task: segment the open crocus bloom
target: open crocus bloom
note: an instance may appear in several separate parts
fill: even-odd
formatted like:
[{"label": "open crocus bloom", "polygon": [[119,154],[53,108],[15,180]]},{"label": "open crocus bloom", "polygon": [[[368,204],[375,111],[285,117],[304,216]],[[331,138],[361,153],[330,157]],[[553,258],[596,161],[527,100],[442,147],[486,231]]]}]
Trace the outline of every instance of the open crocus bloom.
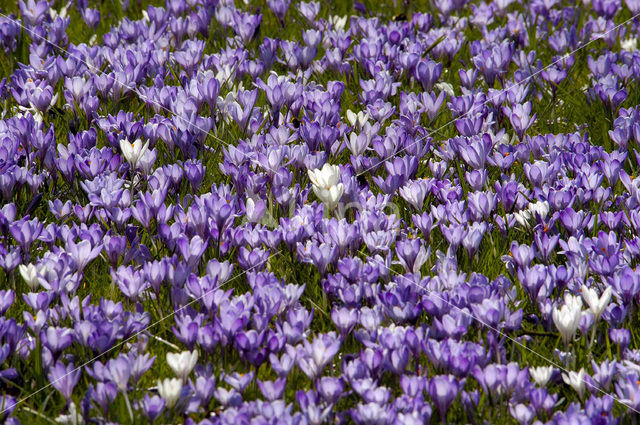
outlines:
[{"label": "open crocus bloom", "polygon": [[322,169],[308,170],[308,174],[313,186],[314,193],[331,210],[336,206],[343,194],[344,190],[343,184],[339,182],[340,170],[338,166],[325,163]]},{"label": "open crocus bloom", "polygon": [[131,165],[132,169],[136,169],[136,167],[139,161],[146,152],[148,148],[149,142],[143,143],[141,139],[137,139],[133,142],[129,142],[126,138],[119,141],[122,154],[127,162]]}]

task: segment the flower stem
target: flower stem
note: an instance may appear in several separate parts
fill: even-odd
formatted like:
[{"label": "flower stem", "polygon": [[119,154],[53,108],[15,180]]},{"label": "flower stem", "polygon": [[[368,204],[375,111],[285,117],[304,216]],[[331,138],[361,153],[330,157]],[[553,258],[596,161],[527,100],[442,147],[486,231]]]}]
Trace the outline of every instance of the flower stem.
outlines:
[{"label": "flower stem", "polygon": [[595,323],[592,326],[592,330],[590,338],[588,345],[588,349],[587,356],[590,361],[592,358],[592,353],[591,349],[595,338],[596,328],[597,322],[593,322]]},{"label": "flower stem", "polygon": [[133,413],[132,410],[131,405],[129,400],[128,395],[126,391],[123,392],[123,393],[126,405],[129,415],[131,423],[134,423]]}]

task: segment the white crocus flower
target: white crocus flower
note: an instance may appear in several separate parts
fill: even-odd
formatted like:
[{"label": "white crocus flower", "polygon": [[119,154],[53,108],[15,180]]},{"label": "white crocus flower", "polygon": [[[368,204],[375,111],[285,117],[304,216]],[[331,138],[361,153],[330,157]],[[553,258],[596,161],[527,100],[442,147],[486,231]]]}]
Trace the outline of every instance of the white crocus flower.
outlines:
[{"label": "white crocus flower", "polygon": [[308,173],[310,179],[313,185],[318,187],[327,188],[337,185],[339,181],[340,171],[339,167],[336,165],[332,165],[325,163],[322,169],[309,170]]},{"label": "white crocus flower", "polygon": [[332,25],[335,30],[344,30],[347,20],[347,16],[339,16],[335,15],[328,18],[328,22]]},{"label": "white crocus flower", "polygon": [[349,123],[353,128],[357,124],[359,128],[362,128],[369,118],[369,114],[363,111],[359,111],[357,114],[349,109],[346,113],[346,118]]},{"label": "white crocus flower", "polygon": [[508,134],[510,133],[505,132],[501,137],[500,141],[504,144],[516,145],[519,142],[516,134],[514,133],[510,135]]},{"label": "white crocus flower", "polygon": [[32,264],[26,265],[19,265],[18,268],[20,274],[25,282],[33,292],[39,287],[39,283],[38,272],[36,266]]},{"label": "white crocus flower", "polygon": [[68,425],[83,425],[84,421],[83,417],[80,411],[78,411],[76,406],[74,402],[71,402],[68,409],[69,413],[66,415],[62,414],[55,418],[55,422],[58,423]]},{"label": "white crocus flower", "polygon": [[626,51],[631,52],[636,51],[637,49],[637,40],[634,38],[629,38],[621,41],[621,48]]},{"label": "white crocus flower", "polygon": [[607,306],[611,298],[612,292],[612,287],[608,286],[601,296],[598,295],[595,289],[586,287],[584,284],[581,289],[581,293],[584,300],[589,307],[589,310],[594,316],[595,321],[599,320],[604,310]]},{"label": "white crocus flower", "polygon": [[568,385],[570,385],[578,394],[581,400],[583,398],[586,386],[584,369],[581,368],[579,372],[571,371],[567,374],[562,374],[563,381]]},{"label": "white crocus flower", "polygon": [[552,375],[554,368],[551,366],[542,366],[538,367],[533,367],[529,369],[529,373],[538,386],[543,387],[547,384]]},{"label": "white crocus flower", "polygon": [[567,346],[573,338],[578,328],[580,322],[582,311],[582,302],[581,298],[567,293],[564,298],[564,305],[559,309],[554,307],[552,314],[553,321],[560,332],[564,342]]},{"label": "white crocus flower", "polygon": [[510,135],[507,134],[500,139],[505,142],[503,144],[516,146],[519,142],[518,136],[514,133]]},{"label": "white crocus flower", "polygon": [[233,68],[229,65],[224,65],[220,67],[215,76],[216,80],[217,80],[222,83],[226,83],[231,77],[235,72]]},{"label": "white crocus flower", "polygon": [[73,2],[68,2],[67,4],[58,11],[53,8],[49,8],[49,13],[52,21],[54,21],[58,16],[62,19],[66,18],[67,16],[68,10],[72,3]]},{"label": "white crocus flower", "polygon": [[540,201],[533,203],[529,204],[529,211],[535,215],[537,213],[541,218],[545,218],[547,215],[549,211],[549,205],[547,201]]},{"label": "white crocus flower", "polygon": [[344,187],[342,183],[339,182],[340,170],[338,166],[325,163],[322,169],[308,170],[308,174],[313,186],[313,190],[317,197],[331,209],[335,208],[341,197],[344,191]]},{"label": "white crocus flower", "polygon": [[180,353],[166,353],[166,359],[167,363],[177,377],[182,379],[183,383],[187,379],[189,375],[195,366],[197,362],[198,357],[198,353],[195,349],[193,352],[188,351],[184,351]]},{"label": "white crocus flower", "polygon": [[138,139],[131,143],[126,139],[122,139],[120,142],[120,146],[122,154],[127,162],[131,165],[132,169],[136,169],[138,162],[148,149],[149,142],[143,143],[141,139]]},{"label": "white crocus flower", "polygon": [[529,221],[531,217],[531,215],[529,211],[525,210],[520,210],[522,211],[516,212],[514,213],[514,217],[517,222],[523,227],[528,228],[529,226]]},{"label": "white crocus flower", "polygon": [[454,88],[453,87],[450,83],[444,82],[438,82],[440,83],[436,83],[434,87],[440,91],[444,92],[451,97],[455,96]]},{"label": "white crocus flower", "polygon": [[[30,107],[26,107],[19,105],[17,107],[14,111],[14,115],[18,117],[24,117],[28,114],[31,114],[37,124],[42,125],[43,121],[43,117],[42,113],[38,110],[30,103]],[[57,100],[57,93],[55,97]]]},{"label": "white crocus flower", "polygon": [[166,404],[167,408],[172,408],[176,404],[180,397],[180,394],[182,390],[182,380],[175,378],[168,378],[161,381],[159,380],[157,385],[157,389],[160,396],[165,399]]}]

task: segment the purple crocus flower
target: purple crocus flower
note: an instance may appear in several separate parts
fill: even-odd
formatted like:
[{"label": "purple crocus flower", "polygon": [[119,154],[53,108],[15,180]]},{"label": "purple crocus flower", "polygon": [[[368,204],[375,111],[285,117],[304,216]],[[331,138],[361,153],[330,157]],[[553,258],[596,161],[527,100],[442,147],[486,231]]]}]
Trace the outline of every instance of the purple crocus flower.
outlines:
[{"label": "purple crocus flower", "polygon": [[416,65],[415,72],[415,76],[418,81],[422,86],[425,91],[431,91],[433,87],[440,77],[442,70],[442,64],[431,60],[423,60]]},{"label": "purple crocus flower", "polygon": [[164,410],[166,406],[165,399],[157,395],[152,396],[150,397],[147,393],[140,403],[140,405],[144,413],[147,418],[152,423],[161,415]]},{"label": "purple crocus flower", "polygon": [[36,25],[42,20],[49,9],[50,6],[46,0],[37,1],[33,0],[28,0],[26,4],[23,0],[19,0],[18,3],[21,12],[21,16],[25,19],[26,23],[32,26]]},{"label": "purple crocus flower", "polygon": [[296,356],[296,362],[303,372],[311,379],[315,379],[329,362],[337,353],[340,347],[340,341],[334,332],[330,332],[325,334],[320,334],[310,343],[304,339],[303,345],[298,348]]},{"label": "purple crocus flower", "polygon": [[632,374],[618,380],[615,385],[616,393],[621,400],[626,403],[631,407],[635,409],[640,409],[640,390],[638,387],[637,382],[640,378],[636,374]]},{"label": "purple crocus flower", "polygon": [[429,380],[427,387],[427,392],[436,405],[444,422],[446,417],[447,412],[451,404],[457,397],[461,384],[458,379],[451,375],[437,375]]},{"label": "purple crocus flower", "polygon": [[421,268],[426,262],[430,254],[430,249],[425,249],[420,239],[407,239],[399,241],[396,246],[396,251],[398,255],[399,262],[403,265],[406,271],[412,273],[418,273]]},{"label": "purple crocus flower", "polygon": [[631,339],[631,335],[629,329],[610,329],[609,334],[612,342],[619,346],[623,351],[629,344]]},{"label": "purple crocus flower", "polygon": [[59,354],[73,343],[73,331],[68,328],[50,326],[45,330],[41,331],[40,336],[43,345],[49,349],[55,355]]},{"label": "purple crocus flower", "polygon": [[48,378],[54,388],[58,389],[68,403],[71,399],[71,396],[74,388],[78,382],[81,374],[81,369],[77,368],[72,364],[65,365],[59,361],[48,371]]},{"label": "purple crocus flower", "polygon": [[341,307],[343,308],[336,308],[332,310],[331,315],[332,320],[338,329],[340,334],[342,338],[345,338],[347,334],[351,331],[356,324],[358,320],[358,314],[357,310]]},{"label": "purple crocus flower", "polygon": [[280,21],[284,27],[284,18],[289,8],[290,4],[290,0],[267,0],[267,4],[269,8],[276,16]]},{"label": "purple crocus flower", "polygon": [[4,315],[14,302],[15,300],[15,292],[11,290],[0,290],[0,314]]},{"label": "purple crocus flower", "polygon": [[83,271],[87,264],[96,258],[102,250],[102,244],[93,245],[91,241],[85,239],[76,244],[73,240],[67,240],[67,252],[73,260],[78,271]]},{"label": "purple crocus flower", "polygon": [[266,381],[258,380],[258,386],[260,390],[266,399],[270,401],[278,400],[283,396],[286,384],[286,378],[279,378],[274,381]]},{"label": "purple crocus flower", "polygon": [[28,253],[32,244],[36,241],[44,229],[44,225],[36,218],[29,220],[22,220],[14,222],[10,227],[11,234],[20,245],[23,250]]}]

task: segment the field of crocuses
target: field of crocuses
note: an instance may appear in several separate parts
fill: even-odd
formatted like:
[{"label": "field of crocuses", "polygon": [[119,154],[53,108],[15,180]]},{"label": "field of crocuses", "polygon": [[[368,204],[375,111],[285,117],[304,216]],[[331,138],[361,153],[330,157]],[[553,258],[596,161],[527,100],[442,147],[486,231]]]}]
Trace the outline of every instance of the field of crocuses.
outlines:
[{"label": "field of crocuses", "polygon": [[640,418],[640,195],[640,0],[397,0],[379,1],[219,0],[0,0],[0,422],[4,424],[375,425],[462,424],[636,424]]}]

